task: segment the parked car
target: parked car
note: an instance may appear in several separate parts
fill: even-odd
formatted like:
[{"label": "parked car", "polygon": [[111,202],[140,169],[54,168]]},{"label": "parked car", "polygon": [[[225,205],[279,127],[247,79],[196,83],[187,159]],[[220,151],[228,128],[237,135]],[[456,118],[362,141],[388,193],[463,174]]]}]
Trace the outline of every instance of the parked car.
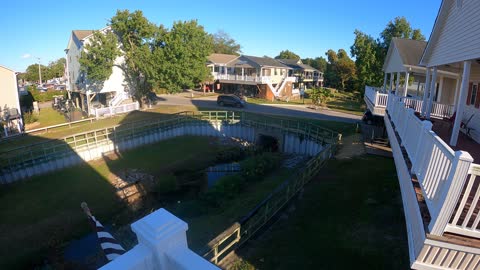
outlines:
[{"label": "parked car", "polygon": [[246,103],[246,102],[237,96],[233,95],[219,95],[217,99],[217,104],[221,106],[230,106],[241,107],[245,107]]}]

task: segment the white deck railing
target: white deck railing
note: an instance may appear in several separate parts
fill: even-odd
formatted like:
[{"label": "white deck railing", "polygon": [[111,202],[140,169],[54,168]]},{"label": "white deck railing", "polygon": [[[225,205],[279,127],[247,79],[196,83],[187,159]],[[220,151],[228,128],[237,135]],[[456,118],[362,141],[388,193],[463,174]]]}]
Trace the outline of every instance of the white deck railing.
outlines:
[{"label": "white deck railing", "polygon": [[428,121],[421,121],[415,116],[413,108],[406,108],[405,98],[396,96],[390,93],[387,110],[409,158],[412,163],[412,173],[416,175],[431,216],[431,220],[429,227],[431,234],[442,235],[445,230],[460,196],[467,176],[468,171],[473,160],[468,152],[460,151],[455,152],[438,136],[431,130],[432,124]]},{"label": "white deck railing", "polygon": [[257,76],[255,75],[251,76],[247,75],[227,74],[213,74],[215,80],[222,80],[239,81],[254,82],[263,83],[267,83],[271,81],[271,77],[269,76]]},{"label": "white deck railing", "polygon": [[96,108],[95,111],[95,117],[97,118],[105,116],[110,116],[114,115],[128,112],[136,110],[140,109],[139,108],[139,104],[138,102],[134,102],[132,103],[124,104],[117,106],[113,106],[102,108]]},{"label": "white deck railing", "polygon": [[[386,107],[388,100],[388,94],[381,93],[381,89],[376,87],[366,86],[365,89],[365,95],[373,105],[375,107],[383,108]],[[446,104],[442,104],[437,102],[433,102],[430,116],[437,118],[450,118],[453,114],[454,109],[454,105]],[[420,113],[422,110],[423,100],[411,97],[396,96],[394,94],[393,96],[403,100],[406,107],[411,108],[416,112]]]},{"label": "white deck railing", "polygon": [[471,164],[468,174],[466,186],[461,199],[454,214],[453,220],[447,226],[446,230],[453,233],[466,235],[472,237],[480,238],[480,230],[478,226],[480,222],[480,215],[478,206],[480,199],[480,177],[476,178],[480,175],[480,165],[476,164]]}]

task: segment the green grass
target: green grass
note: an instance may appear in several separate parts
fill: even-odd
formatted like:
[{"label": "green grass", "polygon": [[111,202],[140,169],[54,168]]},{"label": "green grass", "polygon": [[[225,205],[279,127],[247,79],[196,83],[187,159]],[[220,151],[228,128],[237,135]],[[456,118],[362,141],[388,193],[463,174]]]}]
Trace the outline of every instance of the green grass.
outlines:
[{"label": "green grass", "polygon": [[206,137],[181,137],[142,147],[122,154],[120,158],[112,160],[107,157],[103,160],[90,163],[58,171],[45,175],[34,177],[26,181],[0,187],[0,212],[2,219],[0,226],[0,254],[9,254],[9,256],[0,256],[0,269],[15,269],[32,268],[30,264],[41,262],[42,258],[48,257],[54,262],[63,256],[61,251],[67,242],[91,231],[86,219],[80,208],[80,203],[85,200],[98,218],[107,224],[114,221],[120,225],[131,222],[146,213],[135,213],[130,210],[125,203],[118,199],[112,186],[109,181],[112,177],[112,173],[117,174],[127,168],[141,169],[154,175],[161,182],[170,180],[173,172],[177,170],[203,168],[214,162],[219,147]]},{"label": "green grass", "polygon": [[237,263],[237,269],[401,269],[409,269],[408,248],[401,198],[395,171],[393,160],[377,157],[364,156],[351,160],[333,160],[319,173],[318,177],[306,186],[303,195],[295,203],[294,211],[289,211],[263,235],[246,246],[237,253],[244,260]]},{"label": "green grass", "polygon": [[52,108],[45,108],[41,109],[39,114],[38,117],[38,123],[40,124],[32,128],[37,128],[55,125],[65,123],[66,121],[65,116]]}]

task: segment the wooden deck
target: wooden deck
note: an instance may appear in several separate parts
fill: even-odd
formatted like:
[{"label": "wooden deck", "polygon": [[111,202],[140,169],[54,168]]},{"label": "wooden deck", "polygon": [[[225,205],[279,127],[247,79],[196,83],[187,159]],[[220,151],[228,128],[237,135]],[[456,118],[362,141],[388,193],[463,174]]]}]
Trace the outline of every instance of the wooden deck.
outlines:
[{"label": "wooden deck", "polygon": [[[450,146],[454,151],[461,150],[466,151],[470,153],[474,160],[474,163],[480,163],[480,144],[475,141],[460,131],[458,139],[457,146]],[[432,119],[433,126],[432,129],[437,135],[441,137],[443,141],[450,145],[449,143],[453,127],[449,122],[444,120]]]}]

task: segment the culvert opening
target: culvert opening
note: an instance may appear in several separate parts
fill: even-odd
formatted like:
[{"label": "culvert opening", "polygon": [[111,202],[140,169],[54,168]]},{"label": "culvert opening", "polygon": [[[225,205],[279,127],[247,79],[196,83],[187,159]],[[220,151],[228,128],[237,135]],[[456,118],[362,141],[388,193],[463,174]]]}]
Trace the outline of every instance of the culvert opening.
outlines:
[{"label": "culvert opening", "polygon": [[277,152],[279,151],[279,142],[277,138],[276,137],[263,134],[259,134],[257,142],[257,147],[264,151]]}]

